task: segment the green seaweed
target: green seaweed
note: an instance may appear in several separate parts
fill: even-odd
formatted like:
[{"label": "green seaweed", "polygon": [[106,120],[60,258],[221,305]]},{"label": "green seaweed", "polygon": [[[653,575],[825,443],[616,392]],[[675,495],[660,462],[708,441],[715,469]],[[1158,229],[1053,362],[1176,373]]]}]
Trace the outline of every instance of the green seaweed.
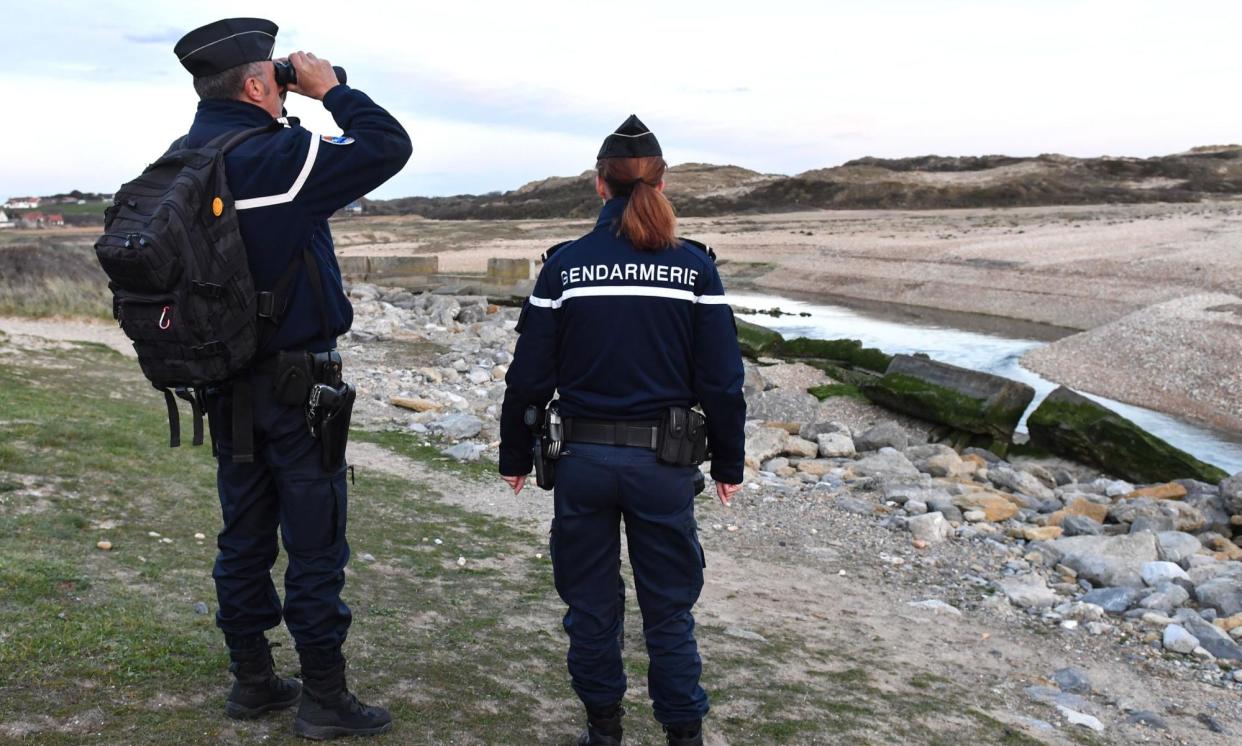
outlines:
[{"label": "green seaweed", "polygon": [[990,436],[1008,442],[1025,409],[974,398],[949,388],[904,373],[889,373],[881,378],[863,386],[862,391],[871,401],[896,411],[905,412],[932,422],[942,423],[967,432]]},{"label": "green seaweed", "polygon": [[1181,478],[1191,478],[1210,483],[1217,484],[1229,476],[1225,471],[1201,461],[1147,432],[1131,421],[1062,386],[1048,396],[1027,421],[1034,446],[1072,459],[1097,466],[1121,478],[1142,483],[1165,482]]}]

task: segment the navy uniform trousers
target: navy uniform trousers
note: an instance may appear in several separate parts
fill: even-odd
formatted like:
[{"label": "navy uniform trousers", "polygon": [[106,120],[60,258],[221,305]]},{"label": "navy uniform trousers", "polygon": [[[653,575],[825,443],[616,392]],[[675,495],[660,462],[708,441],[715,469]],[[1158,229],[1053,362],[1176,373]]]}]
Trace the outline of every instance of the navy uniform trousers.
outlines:
[{"label": "navy uniform trousers", "polygon": [[691,610],[703,587],[704,560],[693,511],[695,467],[676,467],[658,463],[653,451],[639,448],[571,443],[557,464],[557,478],[550,548],[557,591],[569,608],[563,624],[571,642],[567,661],[574,689],[587,707],[602,707],[622,700],[626,688],[621,649],[624,595],[617,592],[620,580],[620,520],[624,517],[627,541],[650,663],[648,681],[656,719],[666,725],[700,720],[709,710],[707,694],[699,684],[701,669]]},{"label": "navy uniform trousers", "polygon": [[[214,571],[218,602],[217,624],[226,635],[244,636],[259,634],[280,624],[282,615],[298,647],[337,647],[345,641],[352,614],[340,597],[349,550],[345,534],[347,514],[346,470],[331,474],[321,467],[321,444],[310,435],[302,406],[286,406],[274,400],[271,374],[253,372],[249,374],[253,395],[254,463],[232,463],[232,390],[223,390],[210,396],[207,403],[213,440],[219,455],[217,481],[223,519]],[[279,528],[288,558],[283,609],[270,573],[278,554],[277,533]]]}]

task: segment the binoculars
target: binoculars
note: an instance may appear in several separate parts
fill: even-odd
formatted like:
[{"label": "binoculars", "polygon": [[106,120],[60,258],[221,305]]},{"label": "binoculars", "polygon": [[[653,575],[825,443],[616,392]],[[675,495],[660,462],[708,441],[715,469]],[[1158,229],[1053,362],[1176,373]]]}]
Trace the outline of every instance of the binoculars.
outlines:
[{"label": "binoculars", "polygon": [[[275,78],[277,85],[283,88],[297,83],[297,79],[296,70],[288,60],[280,61],[273,60],[275,68]],[[342,67],[336,66],[332,66],[339,83],[344,84],[347,82],[347,77],[346,72]]]}]

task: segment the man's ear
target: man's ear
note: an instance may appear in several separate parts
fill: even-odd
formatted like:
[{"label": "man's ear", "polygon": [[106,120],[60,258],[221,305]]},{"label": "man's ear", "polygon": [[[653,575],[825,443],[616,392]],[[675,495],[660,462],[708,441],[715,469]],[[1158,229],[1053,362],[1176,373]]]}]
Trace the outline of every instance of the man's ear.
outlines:
[{"label": "man's ear", "polygon": [[266,97],[266,88],[262,81],[255,77],[246,78],[243,88],[243,94],[246,100],[256,103],[262,102]]},{"label": "man's ear", "polygon": [[607,191],[606,184],[602,176],[597,174],[596,179],[596,190],[601,199],[607,200],[609,198]]}]

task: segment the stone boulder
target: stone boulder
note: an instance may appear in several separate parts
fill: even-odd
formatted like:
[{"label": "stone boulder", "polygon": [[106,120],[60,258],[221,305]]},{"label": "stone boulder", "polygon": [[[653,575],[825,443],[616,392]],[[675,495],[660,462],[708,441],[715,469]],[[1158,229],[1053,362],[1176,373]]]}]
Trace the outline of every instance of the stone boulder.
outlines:
[{"label": "stone boulder", "polygon": [[1223,481],[1220,485],[1220,492],[1224,502],[1224,509],[1231,515],[1242,515],[1242,472],[1241,472]]},{"label": "stone boulder", "polygon": [[848,433],[835,432],[820,434],[815,439],[818,445],[818,456],[826,458],[853,457],[856,451],[854,442]]},{"label": "stone boulder", "polygon": [[930,544],[941,543],[948,539],[952,533],[952,528],[941,513],[936,512],[913,516],[907,522],[907,526],[914,539],[925,541]]},{"label": "stone boulder", "polygon": [[1033,573],[1022,575],[1017,575],[1005,578],[998,582],[999,587],[1012,604],[1024,608],[1044,609],[1055,605],[1059,599],[1056,593],[1048,587],[1045,580],[1039,575]]},{"label": "stone boulder", "polygon": [[875,451],[887,447],[893,448],[897,450],[904,450],[910,445],[910,437],[908,432],[898,423],[891,421],[885,421],[865,430],[854,438],[855,446],[858,451]]},{"label": "stone boulder", "polygon": [[1095,466],[1125,479],[1142,483],[1161,483],[1183,478],[1190,478],[1214,484],[1221,482],[1228,476],[1225,472],[1201,461],[1152,435],[1133,423],[1090,399],[1064,387],[1059,387],[1051,393],[1031,415],[1028,420],[1031,442],[1036,446],[1066,458]]},{"label": "stone boulder", "polygon": [[1022,494],[1042,500],[1050,500],[1054,498],[1054,493],[1033,474],[1002,466],[997,466],[988,469],[988,479],[997,486],[1008,491]]},{"label": "stone boulder", "polygon": [[959,430],[989,436],[1004,442],[1009,442],[1018,423],[1034,396],[1033,388],[1025,384],[997,376],[914,356],[897,355],[882,378],[863,385],[863,393],[877,404],[932,422],[946,425]]},{"label": "stone boulder", "polygon": [[1041,545],[1046,555],[1076,571],[1079,577],[1099,586],[1141,588],[1145,587],[1141,571],[1144,564],[1158,560],[1158,550],[1155,535],[1149,532],[1116,536],[1078,536],[1061,538]]},{"label": "stone boulder", "polygon": [[1195,586],[1195,598],[1203,606],[1216,609],[1221,615],[1227,617],[1242,613],[1242,577],[1224,575],[1217,577]]},{"label": "stone boulder", "polygon": [[759,427],[746,437],[745,444],[745,459],[748,466],[758,469],[760,465],[782,454],[789,434],[782,429],[769,427]]},{"label": "stone boulder", "polygon": [[895,450],[886,448],[875,454],[862,459],[852,464],[852,468],[855,474],[861,477],[871,477],[886,481],[894,481],[916,479],[920,476],[920,472],[903,454]]}]

